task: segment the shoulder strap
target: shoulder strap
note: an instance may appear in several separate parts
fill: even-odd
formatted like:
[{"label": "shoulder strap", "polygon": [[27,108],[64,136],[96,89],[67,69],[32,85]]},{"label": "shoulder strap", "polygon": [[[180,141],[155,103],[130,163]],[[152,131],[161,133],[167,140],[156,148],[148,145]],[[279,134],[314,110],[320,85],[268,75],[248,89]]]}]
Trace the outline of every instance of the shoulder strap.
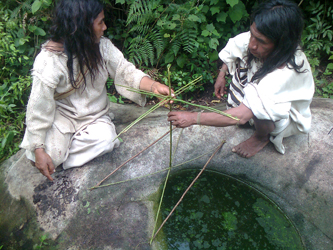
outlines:
[{"label": "shoulder strap", "polygon": [[[69,96],[74,93],[77,89],[79,89],[82,84],[83,84],[84,80],[83,73],[82,75],[81,71],[76,82],[76,84],[77,88],[70,87],[72,88],[67,91],[62,93],[55,93],[54,95],[54,99],[56,100],[60,100],[65,98]],[[86,69],[84,73],[84,76],[86,76],[88,71],[88,69]]]}]

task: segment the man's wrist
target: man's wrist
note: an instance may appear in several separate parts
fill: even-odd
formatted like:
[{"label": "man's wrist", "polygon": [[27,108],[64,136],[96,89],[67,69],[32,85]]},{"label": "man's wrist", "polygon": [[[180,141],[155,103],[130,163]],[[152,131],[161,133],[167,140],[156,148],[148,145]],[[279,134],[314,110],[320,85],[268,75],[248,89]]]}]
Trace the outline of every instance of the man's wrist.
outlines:
[{"label": "man's wrist", "polygon": [[37,153],[41,153],[45,152],[44,148],[42,147],[38,148],[35,148],[34,152]]},{"label": "man's wrist", "polygon": [[228,68],[226,64],[223,64],[219,69],[221,75],[224,76],[229,75]]},{"label": "man's wrist", "polygon": [[219,78],[223,78],[223,80],[226,76],[226,72],[220,71],[218,77]]}]

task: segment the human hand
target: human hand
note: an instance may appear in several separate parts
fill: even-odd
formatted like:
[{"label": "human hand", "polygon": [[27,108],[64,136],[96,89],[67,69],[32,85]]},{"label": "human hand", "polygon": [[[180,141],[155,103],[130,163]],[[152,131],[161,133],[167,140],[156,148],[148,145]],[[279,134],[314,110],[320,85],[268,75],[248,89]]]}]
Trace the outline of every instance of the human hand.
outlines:
[{"label": "human hand", "polygon": [[[152,87],[152,92],[156,94],[167,96],[168,96],[170,95],[169,88],[169,87],[165,85],[158,82],[155,82]],[[174,97],[175,97],[174,91],[171,88],[171,96]],[[170,102],[171,103],[173,103],[172,99]]]},{"label": "human hand", "polygon": [[172,122],[173,125],[179,128],[183,128],[188,127],[192,125],[196,124],[197,118],[197,113],[189,112],[182,112],[176,111],[172,111],[168,113],[168,118],[167,120]]},{"label": "human hand", "polygon": [[35,150],[35,165],[38,170],[45,176],[50,180],[53,181],[53,179],[51,176],[55,171],[55,170],[51,157],[45,152],[43,148],[39,148]]},{"label": "human hand", "polygon": [[217,98],[221,99],[222,96],[226,94],[227,94],[226,82],[225,77],[219,76],[216,80],[214,87],[215,91],[215,94]]}]

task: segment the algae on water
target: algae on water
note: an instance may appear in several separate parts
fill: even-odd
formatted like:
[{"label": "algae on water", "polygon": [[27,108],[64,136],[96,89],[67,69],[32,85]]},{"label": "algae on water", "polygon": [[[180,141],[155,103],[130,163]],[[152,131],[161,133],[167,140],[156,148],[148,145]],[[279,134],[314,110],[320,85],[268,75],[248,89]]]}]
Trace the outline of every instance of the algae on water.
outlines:
[{"label": "algae on water", "polygon": [[[227,249],[246,249],[271,250],[288,249],[293,250],[304,249],[302,242],[295,228],[279,208],[266,197],[250,186],[227,176],[210,171],[205,171],[186,195],[180,204],[164,226],[163,230],[164,240],[168,245],[168,249],[177,249],[181,250],[194,249],[216,249],[220,250]],[[164,196],[164,201],[162,205],[162,215],[163,219],[167,216],[180,197],[196,175],[198,171],[186,170],[170,177]]]}]

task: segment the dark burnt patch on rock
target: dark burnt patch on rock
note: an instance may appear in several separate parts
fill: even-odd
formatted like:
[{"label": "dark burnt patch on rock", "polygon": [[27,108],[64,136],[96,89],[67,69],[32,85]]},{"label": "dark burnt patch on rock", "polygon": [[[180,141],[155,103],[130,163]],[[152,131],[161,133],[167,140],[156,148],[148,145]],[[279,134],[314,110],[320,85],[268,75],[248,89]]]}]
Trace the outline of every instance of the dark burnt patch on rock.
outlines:
[{"label": "dark burnt patch on rock", "polygon": [[77,191],[72,180],[68,177],[70,176],[64,172],[59,172],[61,173],[57,173],[54,179],[54,183],[47,180],[39,185],[35,187],[34,192],[33,199],[33,203],[37,206],[37,210],[40,216],[46,215],[44,214],[48,212],[52,212],[53,219],[64,214],[68,205],[73,202],[75,202],[78,198]]}]

